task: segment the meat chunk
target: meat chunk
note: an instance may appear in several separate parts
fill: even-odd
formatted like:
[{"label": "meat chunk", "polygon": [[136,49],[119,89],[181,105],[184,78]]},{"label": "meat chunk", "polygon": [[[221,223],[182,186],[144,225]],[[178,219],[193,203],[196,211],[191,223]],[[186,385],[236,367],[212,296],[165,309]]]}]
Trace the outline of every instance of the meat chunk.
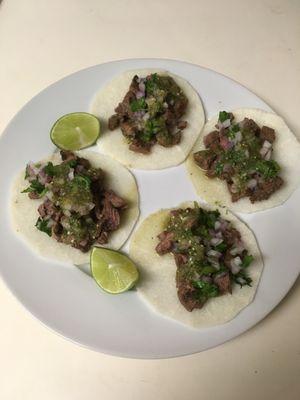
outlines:
[{"label": "meat chunk", "polygon": [[206,148],[210,148],[214,145],[219,144],[219,132],[217,131],[213,131],[204,137],[203,141]]},{"label": "meat chunk", "polygon": [[247,131],[253,133],[255,136],[259,136],[260,132],[260,128],[256,123],[255,121],[251,119],[246,118],[240,123],[242,128]]},{"label": "meat chunk", "polygon": [[186,254],[178,253],[173,253],[174,255],[175,260],[177,267],[179,267],[187,263],[188,259],[188,256]]},{"label": "meat chunk", "polygon": [[155,249],[158,254],[161,255],[165,254],[171,251],[173,244],[174,233],[165,231],[158,235],[158,237],[160,241],[157,245]]},{"label": "meat chunk", "polygon": [[102,244],[102,245],[108,243],[108,233],[104,231],[103,230],[97,240],[97,243]]},{"label": "meat chunk", "polygon": [[202,151],[195,152],[193,156],[196,163],[199,167],[205,170],[211,169],[210,168],[216,157],[215,153],[209,150],[202,150]]},{"label": "meat chunk", "polygon": [[116,114],[115,114],[111,116],[108,121],[108,126],[109,130],[113,130],[117,128],[119,126],[120,122],[119,116]]},{"label": "meat chunk", "polygon": [[147,145],[143,144],[145,143],[140,143],[139,141],[135,140],[129,146],[129,148],[130,150],[138,153],[147,154],[150,152],[151,148],[151,144]]},{"label": "meat chunk", "polygon": [[62,216],[63,215],[61,211],[55,206],[53,202],[48,199],[47,199],[38,207],[38,211],[41,217],[44,218],[47,216],[48,216],[55,221],[58,222]]},{"label": "meat chunk", "polygon": [[108,197],[105,197],[103,203],[103,207],[101,215],[105,229],[105,230],[112,231],[116,230],[119,227],[120,223],[120,215],[117,209],[113,207],[112,203],[111,202]]},{"label": "meat chunk", "polygon": [[116,208],[125,209],[127,206],[126,201],[115,193],[114,191],[110,190],[109,190],[105,192],[105,197],[107,197],[111,204]]},{"label": "meat chunk", "polygon": [[234,245],[237,241],[241,240],[241,236],[239,231],[234,228],[227,228],[223,233],[223,235],[225,239],[227,244],[230,246]]},{"label": "meat chunk", "polygon": [[215,277],[214,282],[218,287],[219,291],[221,295],[227,293],[231,293],[231,282],[230,278],[229,273],[225,273]]},{"label": "meat chunk", "polygon": [[73,160],[77,160],[77,156],[72,152],[67,150],[61,150],[60,153],[61,157],[63,161],[68,162]]},{"label": "meat chunk", "polygon": [[274,129],[270,128],[266,126],[264,126],[261,128],[260,137],[262,140],[263,141],[267,140],[268,142],[273,143],[275,140],[275,133]]},{"label": "meat chunk", "polygon": [[156,137],[157,143],[164,147],[169,147],[179,143],[181,139],[181,131],[179,131],[174,134],[171,134],[167,132],[159,132]]},{"label": "meat chunk", "polygon": [[133,125],[129,122],[122,122],[121,125],[121,129],[124,136],[130,138],[135,136],[135,133],[136,131]]},{"label": "meat chunk", "polygon": [[250,200],[253,204],[255,201],[259,201],[266,200],[276,191],[283,185],[283,180],[281,177],[277,176],[277,177],[270,179],[266,180],[262,183],[259,183],[256,188],[251,194],[250,196]]},{"label": "meat chunk", "polygon": [[32,199],[39,199],[40,197],[40,195],[36,192],[32,191],[34,192],[29,192],[28,195],[29,198]]},{"label": "meat chunk", "polygon": [[182,130],[186,128],[187,126],[187,121],[178,121],[177,126],[178,129]]},{"label": "meat chunk", "polygon": [[180,279],[176,278],[177,287],[177,291],[178,297],[181,303],[185,308],[186,310],[190,312],[197,308],[199,309],[202,308],[206,300],[201,301],[197,296],[197,292],[196,290],[190,283]]}]

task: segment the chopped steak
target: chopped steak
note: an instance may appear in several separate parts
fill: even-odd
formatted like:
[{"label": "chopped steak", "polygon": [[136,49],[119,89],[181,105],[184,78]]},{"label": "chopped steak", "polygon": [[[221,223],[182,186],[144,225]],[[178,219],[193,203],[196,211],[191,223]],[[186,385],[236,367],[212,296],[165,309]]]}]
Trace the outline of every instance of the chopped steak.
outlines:
[{"label": "chopped steak", "polygon": [[230,222],[223,219],[218,210],[210,211],[201,208],[195,203],[195,208],[178,209],[170,211],[167,228],[158,235],[159,242],[156,246],[156,252],[161,256],[168,253],[173,255],[177,267],[176,278],[176,283],[178,298],[187,311],[202,308],[206,301],[215,297],[230,293],[235,282],[241,286],[246,285],[251,285],[251,278],[247,276],[246,268],[250,265],[253,259],[243,244],[240,232],[232,226]]},{"label": "chopped steak", "polygon": [[202,139],[206,149],[197,152],[193,155],[195,163],[204,170],[208,178],[217,178],[225,181],[233,203],[247,196],[252,203],[258,201],[267,200],[276,191],[280,189],[284,182],[279,176],[280,167],[276,161],[271,159],[273,146],[275,139],[275,130],[266,126],[259,127],[254,120],[247,118],[238,123],[235,123],[233,114],[223,111],[219,113],[219,120],[215,130],[209,133]]},{"label": "chopped steak", "polygon": [[26,177],[31,185],[25,190],[32,199],[41,198],[45,199],[38,207],[39,217],[36,224],[37,228],[59,242],[67,244],[84,252],[88,251],[94,243],[103,244],[108,242],[110,232],[117,230],[120,225],[122,210],[127,207],[126,201],[111,190],[106,188],[103,181],[104,175],[103,171],[92,167],[88,160],[77,156],[69,151],[61,151],[62,162],[56,166],[51,163],[34,165],[30,164],[26,167]]},{"label": "chopped steak", "polygon": [[182,131],[187,127],[187,121],[182,120],[188,104],[188,100],[173,78],[154,73],[144,77],[134,76],[130,85],[129,89],[121,103],[114,109],[115,113],[108,119],[108,129],[113,130],[120,126],[123,135],[128,139],[129,150],[143,154],[148,154],[156,143],[165,147],[169,147],[180,143]]}]

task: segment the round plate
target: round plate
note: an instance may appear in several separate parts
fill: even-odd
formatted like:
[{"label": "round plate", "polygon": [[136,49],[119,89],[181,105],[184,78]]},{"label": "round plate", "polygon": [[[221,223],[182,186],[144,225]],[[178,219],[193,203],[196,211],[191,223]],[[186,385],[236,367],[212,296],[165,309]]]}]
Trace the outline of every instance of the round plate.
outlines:
[{"label": "round plate", "polygon": [[[60,80],[43,91],[26,104],[10,123],[0,140],[0,167],[1,183],[0,210],[1,274],[10,289],[29,311],[50,328],[75,342],[101,352],[127,357],[146,358],[164,358],[194,353],[213,347],[237,336],[257,323],[275,307],[291,288],[299,273],[300,247],[298,243],[300,210],[298,205],[300,200],[299,188],[284,205],[264,212],[242,216],[256,234],[265,262],[262,278],[254,301],[229,323],[211,328],[198,330],[187,327],[157,314],[141,299],[135,290],[116,296],[103,293],[91,278],[76,267],[47,261],[36,256],[11,229],[9,214],[9,190],[13,176],[30,160],[38,160],[54,150],[49,135],[49,131],[54,122],[64,114],[79,111],[88,111],[90,103],[97,90],[114,76],[125,70],[150,67],[166,69],[187,79],[199,93],[203,101],[208,118],[220,110],[241,107],[256,107],[266,110],[271,110],[261,99],[239,84],[215,72],[193,65],[176,61],[148,59],[138,59],[113,62],[85,69]],[[181,166],[159,171],[133,171],[138,182],[141,199],[141,218],[160,208],[175,206],[182,201],[198,199],[186,174],[185,167]]]}]

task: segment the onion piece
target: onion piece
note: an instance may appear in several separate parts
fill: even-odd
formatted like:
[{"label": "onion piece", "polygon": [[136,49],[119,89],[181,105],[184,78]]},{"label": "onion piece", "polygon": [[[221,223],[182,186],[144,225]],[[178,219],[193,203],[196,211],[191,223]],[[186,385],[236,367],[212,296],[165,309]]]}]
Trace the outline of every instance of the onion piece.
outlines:
[{"label": "onion piece", "polygon": [[223,239],[215,237],[210,240],[211,245],[216,246],[223,242]]},{"label": "onion piece", "polygon": [[71,168],[69,174],[68,172],[68,177],[71,182],[74,178],[74,169]]},{"label": "onion piece", "polygon": [[257,185],[257,180],[255,179],[250,179],[247,184],[247,187],[250,189],[254,189]]},{"label": "onion piece", "polygon": [[238,272],[242,269],[241,268],[242,261],[240,257],[235,257],[235,258],[231,260],[230,264],[231,268],[231,272],[235,275],[235,274],[240,273]]},{"label": "onion piece", "polygon": [[241,254],[245,249],[245,247],[241,244],[239,245],[238,245],[234,247],[230,250],[230,254],[234,256],[238,254]]},{"label": "onion piece", "polygon": [[214,227],[215,230],[219,230],[221,227],[221,222],[220,221],[216,221]]},{"label": "onion piece", "polygon": [[218,261],[214,258],[210,258],[209,256],[208,260],[211,265],[216,269],[218,270],[220,269],[220,265]]},{"label": "onion piece", "polygon": [[222,257],[220,256],[223,254],[215,250],[212,249],[208,251],[207,254],[208,256],[216,258]]}]

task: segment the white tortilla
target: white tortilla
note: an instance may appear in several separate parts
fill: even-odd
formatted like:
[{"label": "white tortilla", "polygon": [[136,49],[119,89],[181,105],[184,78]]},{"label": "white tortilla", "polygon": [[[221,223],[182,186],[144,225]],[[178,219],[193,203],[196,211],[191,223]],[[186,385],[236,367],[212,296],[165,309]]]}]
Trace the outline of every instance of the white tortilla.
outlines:
[{"label": "white tortilla", "polygon": [[272,159],[278,162],[281,167],[280,175],[284,181],[284,185],[267,200],[260,201],[252,204],[248,198],[243,198],[233,203],[227,187],[226,182],[216,178],[211,179],[206,176],[204,171],[194,162],[193,155],[197,151],[206,149],[203,143],[203,137],[215,129],[215,125],[218,121],[218,116],[215,116],[206,123],[200,136],[186,161],[186,167],[190,178],[199,196],[206,201],[212,204],[219,204],[227,206],[234,212],[251,213],[275,207],[285,202],[300,184],[300,143],[288,127],[282,118],[275,114],[257,109],[239,109],[231,111],[235,117],[235,121],[239,122],[246,117],[251,118],[261,127],[265,125],[274,129],[276,134],[276,138],[273,147],[273,152]]},{"label": "white tortilla", "polygon": [[[232,294],[228,294],[218,297],[210,299],[206,302],[202,309],[196,309],[191,312],[187,311],[180,302],[177,296],[177,292],[175,280],[176,274],[176,266],[173,255],[169,254],[160,256],[156,253],[155,248],[158,242],[157,235],[165,229],[168,219],[170,209],[164,209],[157,212],[147,217],[141,224],[133,236],[130,243],[130,257],[138,266],[140,273],[140,279],[137,288],[139,293],[149,304],[154,310],[163,315],[171,318],[177,321],[195,328],[200,328],[223,324],[231,320],[243,309],[252,302],[256,292],[259,281],[263,268],[263,261],[254,235],[250,229],[241,221],[230,212],[219,209],[223,218],[233,222],[234,227],[239,230],[246,247],[254,259],[253,263],[248,267],[248,274],[253,280],[252,287],[246,286],[242,288],[238,285],[234,285]],[[189,202],[180,205],[179,207],[193,207],[193,203]]]},{"label": "white tortilla", "polygon": [[[201,131],[205,122],[205,117],[203,107],[198,94],[192,86],[187,81],[180,77],[163,70],[151,69],[140,69],[127,71],[116,77],[99,91],[96,95],[91,105],[90,112],[97,116],[101,122],[102,132],[98,141],[99,150],[103,153],[111,156],[130,168],[149,170],[166,168],[180,164],[185,160]],[[189,101],[186,112],[182,119],[187,121],[188,125],[183,131],[181,140],[179,144],[168,148],[163,147],[157,144],[152,147],[150,154],[140,154],[129,150],[128,144],[119,127],[113,131],[109,131],[107,127],[107,123],[110,116],[114,114],[114,110],[123,99],[128,90],[133,77],[136,75],[143,77],[156,72],[162,75],[167,75],[171,76],[184,92]]]},{"label": "white tortilla", "polygon": [[[20,234],[31,249],[45,258],[68,263],[78,264],[82,264],[89,261],[90,253],[83,253],[79,250],[65,244],[58,242],[44,233],[38,230],[35,225],[39,215],[37,210],[43,199],[31,200],[26,193],[20,193],[25,188],[29,186],[28,181],[24,179],[24,170],[14,180],[11,192],[11,209],[12,225],[15,231]],[[128,204],[128,208],[122,211],[120,228],[109,235],[109,242],[103,247],[115,249],[119,249],[127,239],[133,228],[139,215],[139,199],[137,187],[134,177],[124,166],[109,157],[93,152],[84,150],[75,153],[80,156],[88,159],[93,167],[102,168],[105,173],[105,183],[106,187],[113,190],[120,196],[126,200]],[[55,165],[61,162],[59,152],[42,161],[52,161]]]}]

